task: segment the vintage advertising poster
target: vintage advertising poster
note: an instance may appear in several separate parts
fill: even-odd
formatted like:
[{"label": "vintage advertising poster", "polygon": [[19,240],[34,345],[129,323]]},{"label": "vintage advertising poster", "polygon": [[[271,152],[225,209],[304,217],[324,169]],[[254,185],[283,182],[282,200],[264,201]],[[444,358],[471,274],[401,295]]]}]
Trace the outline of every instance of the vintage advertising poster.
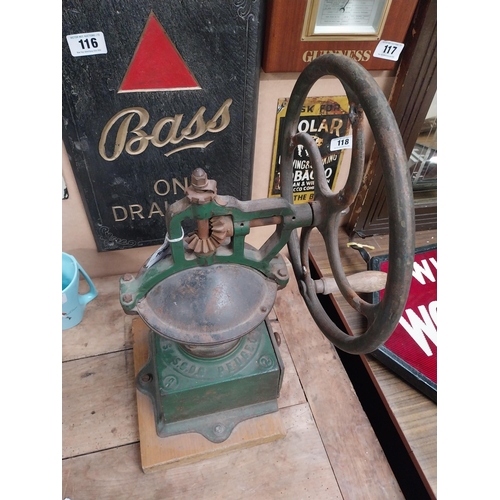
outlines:
[{"label": "vintage advertising poster", "polygon": [[168,2],[157,0],[137,0],[133,2],[90,0],[64,0],[62,12],[62,101],[63,139],[93,234],[98,251],[120,250],[162,244],[165,237],[165,214],[169,206],[183,197],[193,171],[199,167],[218,183],[219,192],[244,200],[250,199],[264,9],[264,0],[224,0]]},{"label": "vintage advertising poster", "polygon": [[[348,117],[349,104],[346,95],[336,97],[313,97],[305,99],[303,108],[299,119],[297,132],[309,133],[315,141],[319,148],[323,162],[326,177],[331,189],[334,189],[343,155],[344,149],[350,149],[352,144],[352,138],[349,134],[351,129]],[[314,197],[314,174],[309,159],[308,153],[301,145],[294,150],[293,163],[293,200],[295,204],[310,202]],[[268,197],[274,197],[281,196],[280,186],[281,168],[281,160],[280,153],[283,136],[283,126],[287,110],[288,98],[278,99],[278,108]]]}]

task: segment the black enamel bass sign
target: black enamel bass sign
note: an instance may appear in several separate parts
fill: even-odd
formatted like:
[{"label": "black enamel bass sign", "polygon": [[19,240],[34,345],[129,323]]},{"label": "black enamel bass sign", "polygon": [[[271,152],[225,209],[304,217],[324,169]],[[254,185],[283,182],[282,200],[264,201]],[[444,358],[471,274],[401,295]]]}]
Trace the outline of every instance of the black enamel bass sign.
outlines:
[{"label": "black enamel bass sign", "polygon": [[219,192],[244,200],[250,198],[262,34],[263,1],[250,0],[190,0],[175,2],[156,1],[64,0],[63,5],[63,138],[99,252],[160,244],[165,238],[164,214],[168,205],[183,197],[192,171],[199,166],[208,172],[209,177],[217,180]]}]

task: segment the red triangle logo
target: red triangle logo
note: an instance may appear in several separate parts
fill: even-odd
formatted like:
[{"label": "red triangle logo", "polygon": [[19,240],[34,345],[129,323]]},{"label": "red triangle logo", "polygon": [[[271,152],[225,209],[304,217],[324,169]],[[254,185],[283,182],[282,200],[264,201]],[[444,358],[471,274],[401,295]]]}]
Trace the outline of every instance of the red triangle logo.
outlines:
[{"label": "red triangle logo", "polygon": [[131,62],[118,92],[171,91],[185,89],[197,89],[201,88],[196,80],[187,67],[185,63],[152,11],[151,12]]}]

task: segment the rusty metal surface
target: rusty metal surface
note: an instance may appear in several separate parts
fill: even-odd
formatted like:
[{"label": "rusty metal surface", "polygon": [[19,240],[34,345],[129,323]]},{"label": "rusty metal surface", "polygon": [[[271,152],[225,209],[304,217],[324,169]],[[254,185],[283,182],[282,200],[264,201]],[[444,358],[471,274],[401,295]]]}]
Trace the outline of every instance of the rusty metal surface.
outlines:
[{"label": "rusty metal surface", "polygon": [[[169,207],[166,216],[167,232],[165,242],[147,261],[135,276],[128,274],[120,279],[120,302],[126,314],[137,314],[139,304],[157,284],[184,270],[221,264],[237,264],[254,269],[275,282],[279,289],[286,286],[289,278],[285,263],[279,252],[286,244],[293,229],[312,224],[313,213],[311,207],[306,204],[295,206],[282,198],[243,201],[227,196],[218,196],[207,203],[191,203],[187,196]],[[258,250],[245,242],[245,238],[250,232],[250,227],[275,224],[275,230]],[[185,236],[181,223],[187,219],[196,222],[199,231]]]},{"label": "rusty metal surface", "polygon": [[213,254],[219,246],[225,242],[226,238],[230,237],[234,234],[232,220],[230,216],[213,217],[208,220],[197,220],[197,230],[189,234],[184,239],[188,249],[193,251],[197,256],[209,256]]},{"label": "rusty metal surface", "polygon": [[[284,125],[284,138],[282,150],[282,198],[245,201],[218,195],[216,184],[202,169],[195,169],[185,197],[169,207],[166,217],[169,251],[163,258],[142,269],[133,280],[122,279],[120,299],[126,313],[137,312],[151,328],[162,335],[185,344],[218,344],[236,339],[247,333],[263,320],[273,305],[277,288],[285,286],[288,280],[286,269],[278,253],[284,245],[288,245],[294,272],[309,310],[326,337],[338,347],[350,353],[360,354],[374,351],[392,334],[401,316],[409,292],[414,252],[414,219],[413,198],[405,151],[395,119],[384,95],[369,73],[351,58],[329,53],[313,61],[300,75],[292,92]],[[371,127],[381,157],[389,214],[389,271],[383,300],[375,305],[362,300],[350,286],[341,264],[338,245],[338,231],[343,213],[353,203],[362,182],[365,159],[365,116]],[[353,148],[350,169],[345,186],[336,195],[329,189],[319,149],[309,134],[296,132],[301,110],[310,89],[324,75],[334,75],[341,81],[349,100],[349,117],[353,133]],[[349,337],[332,322],[319,302],[309,268],[308,241],[312,227],[317,227],[324,238],[331,268],[339,289],[350,305],[368,318],[368,330],[359,337]],[[314,200],[308,204],[294,205],[292,189],[292,155],[299,144],[308,152],[314,173]],[[245,241],[252,225],[256,226],[276,222],[276,230],[259,250],[249,248]],[[185,219],[196,220],[197,230],[186,238],[181,224]],[[302,227],[300,242],[295,231]]]},{"label": "rusty metal surface", "polygon": [[[313,225],[302,230],[300,242],[295,230],[291,235],[288,246],[294,271],[307,305],[314,319],[327,338],[338,347],[350,353],[359,354],[370,352],[382,345],[393,332],[401,316],[409,293],[414,253],[414,219],[413,196],[407,165],[407,158],[396,121],[384,95],[370,74],[352,59],[336,54],[329,54],[312,61],[300,75],[292,92],[284,125],[285,138],[282,150],[282,194],[288,201],[292,202],[292,156],[294,148],[299,144],[303,145],[309,153],[315,176],[315,197],[311,205],[313,212]],[[377,305],[370,304],[360,298],[349,285],[341,264],[338,245],[338,232],[343,212],[354,200],[361,185],[365,160],[364,122],[366,115],[379,151],[385,181],[389,216],[389,254],[390,264],[386,289],[383,300]],[[310,89],[317,80],[326,75],[336,76],[342,83],[350,102],[349,116],[353,132],[353,147],[350,171],[344,188],[334,195],[328,187],[317,145],[305,134],[296,134],[301,109]],[[324,239],[332,272],[342,294],[351,306],[367,317],[369,326],[363,335],[356,337],[347,336],[330,319],[319,302],[309,268],[308,241],[312,226],[317,227]]]},{"label": "rusty metal surface", "polygon": [[205,204],[213,200],[217,197],[217,184],[215,180],[209,179],[205,171],[200,168],[198,168],[193,171],[190,185],[185,190],[186,197],[188,198],[191,203],[200,204]]},{"label": "rusty metal surface", "polygon": [[251,331],[263,322],[273,307],[278,287],[275,281],[265,278],[263,274],[248,267],[235,264],[218,264],[204,267],[196,267],[179,272],[162,281],[152,288],[146,296],[137,306],[138,313],[148,325],[162,336],[183,344],[196,345],[209,345],[226,343],[237,339]]}]

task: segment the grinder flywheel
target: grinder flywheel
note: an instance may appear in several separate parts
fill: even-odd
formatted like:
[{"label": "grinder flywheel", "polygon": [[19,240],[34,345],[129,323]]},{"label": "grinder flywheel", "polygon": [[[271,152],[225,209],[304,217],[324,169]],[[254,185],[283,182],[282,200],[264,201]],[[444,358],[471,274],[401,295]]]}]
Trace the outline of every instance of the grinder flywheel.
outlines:
[{"label": "grinder flywheel", "polygon": [[[284,133],[281,150],[281,198],[242,201],[218,194],[216,183],[200,168],[195,169],[184,197],[170,206],[165,214],[166,230],[165,242],[148,260],[135,277],[127,273],[120,281],[120,301],[125,313],[138,314],[150,328],[149,359],[137,376],[138,388],[151,398],[155,413],[157,434],[161,436],[197,431],[213,442],[225,441],[239,422],[252,417],[275,411],[283,376],[283,366],[276,341],[267,320],[279,289],[286,286],[289,278],[286,265],[279,252],[287,244],[294,274],[304,301],[321,331],[337,347],[354,355],[373,352],[388,339],[397,325],[405,306],[411,282],[415,242],[413,197],[404,146],[392,111],[383,93],[371,75],[360,65],[348,57],[329,53],[312,61],[299,76],[291,95],[283,127]],[[367,302],[353,289],[343,270],[338,245],[338,233],[344,213],[354,201],[362,183],[365,161],[365,128],[367,117],[378,149],[387,199],[389,226],[389,266],[383,299],[378,303]],[[318,147],[310,135],[297,132],[301,110],[310,89],[318,79],[326,75],[337,76],[349,98],[349,120],[352,128],[353,144],[349,173],[344,187],[336,194],[329,187]],[[331,289],[327,279],[313,280],[309,265],[309,237],[313,229],[318,230],[324,240],[335,285],[349,304],[366,318],[367,330],[356,336],[347,335],[330,319],[317,296]],[[300,145],[306,150],[314,175],[314,199],[308,203],[294,205],[292,188],[293,174],[293,151]],[[275,225],[275,231],[258,250],[245,242],[251,226]]]}]

